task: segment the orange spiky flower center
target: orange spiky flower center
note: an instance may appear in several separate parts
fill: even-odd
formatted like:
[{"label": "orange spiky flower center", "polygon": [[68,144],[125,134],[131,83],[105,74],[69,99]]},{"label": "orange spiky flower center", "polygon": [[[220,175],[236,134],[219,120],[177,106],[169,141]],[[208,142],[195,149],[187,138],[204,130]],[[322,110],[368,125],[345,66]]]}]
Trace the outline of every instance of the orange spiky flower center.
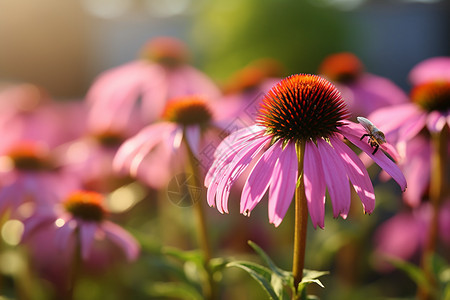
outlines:
[{"label": "orange spiky flower center", "polygon": [[434,81],[421,84],[413,88],[411,92],[411,97],[412,101],[420,106],[427,111],[447,111],[450,107],[450,82],[442,81]]},{"label": "orange spiky flower center", "polygon": [[203,126],[207,124],[211,121],[212,117],[211,111],[209,109],[206,102],[203,98],[196,96],[186,96],[184,97],[176,98],[168,102],[163,113],[163,118],[168,121],[177,123],[185,126],[194,125],[198,125]]},{"label": "orange spiky flower center", "polygon": [[356,80],[360,76],[364,69],[363,65],[356,55],[347,52],[343,52],[330,55],[324,59],[319,68],[319,73],[330,80],[335,82],[346,83],[350,83]]},{"label": "orange spiky flower center", "polygon": [[75,217],[88,221],[94,221],[98,222],[104,219],[106,212],[102,204],[104,197],[99,193],[91,191],[77,191],[72,193],[68,196],[64,202],[64,208],[69,212]]},{"label": "orange spiky flower center", "polygon": [[49,156],[48,149],[42,145],[34,142],[23,141],[15,145],[8,151],[7,155],[11,160],[15,168],[19,170],[28,171],[38,171],[47,170],[51,168]]},{"label": "orange spiky flower center", "polygon": [[317,75],[299,74],[285,78],[272,88],[264,97],[256,122],[265,127],[268,133],[272,135],[277,139],[301,141],[302,140],[315,140],[319,138],[326,138],[338,131],[338,127],[342,125],[341,121],[349,116],[343,99],[340,93],[335,86],[325,79]]},{"label": "orange spiky flower center", "polygon": [[186,46],[183,42],[175,38],[169,37],[159,37],[151,40],[144,46],[141,52],[142,58],[147,59],[151,61],[159,63],[164,66],[170,68],[174,68],[186,63],[188,59],[189,54]]}]

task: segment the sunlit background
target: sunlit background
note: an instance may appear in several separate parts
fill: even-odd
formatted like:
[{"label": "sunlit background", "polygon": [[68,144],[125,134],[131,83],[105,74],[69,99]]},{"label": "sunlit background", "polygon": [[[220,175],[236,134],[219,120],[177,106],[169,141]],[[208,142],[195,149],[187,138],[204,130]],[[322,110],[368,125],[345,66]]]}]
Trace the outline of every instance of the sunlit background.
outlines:
[{"label": "sunlit background", "polygon": [[24,81],[38,84],[46,88],[54,95],[61,98],[82,97],[95,76],[105,69],[113,67],[136,58],[140,48],[149,38],[160,35],[176,36],[186,41],[192,49],[195,65],[204,70],[216,80],[221,80],[250,61],[262,57],[272,56],[285,64],[288,73],[301,72],[315,72],[318,64],[329,53],[340,51],[351,51],[358,55],[370,71],[376,74],[389,77],[402,87],[406,86],[405,77],[412,65],[428,57],[449,54],[450,45],[449,34],[450,22],[448,1],[426,0],[419,1],[383,0],[309,0],[295,1],[249,0],[245,1],[231,0],[97,0],[68,1],[46,0],[35,1],[26,0],[0,1],[0,79],[7,81]]}]

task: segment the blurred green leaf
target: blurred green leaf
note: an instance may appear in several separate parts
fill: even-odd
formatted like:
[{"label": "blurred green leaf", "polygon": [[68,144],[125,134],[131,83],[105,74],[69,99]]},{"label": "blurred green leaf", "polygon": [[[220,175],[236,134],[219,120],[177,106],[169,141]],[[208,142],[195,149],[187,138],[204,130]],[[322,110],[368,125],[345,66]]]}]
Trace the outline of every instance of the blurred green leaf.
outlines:
[{"label": "blurred green leaf", "polygon": [[411,263],[397,258],[391,257],[390,257],[386,259],[394,265],[394,266],[403,271],[419,286],[421,286],[429,291],[432,289],[432,288],[425,275],[422,269],[415,265]]},{"label": "blurred green leaf", "polygon": [[199,291],[191,286],[187,284],[182,283],[164,282],[154,282],[148,286],[147,286],[146,290],[147,294],[151,297],[164,297],[180,299],[198,300],[202,300],[204,298]]},{"label": "blurred green leaf", "polygon": [[288,283],[289,279],[292,277],[292,273],[281,269],[278,267],[276,265],[264,251],[258,245],[251,241],[248,241],[248,243],[254,250],[262,259],[268,266],[274,274],[276,274],[278,277],[283,278],[285,283]]},{"label": "blurred green leaf", "polygon": [[162,253],[173,257],[185,262],[193,262],[201,266],[203,265],[204,261],[202,254],[199,250],[193,250],[187,251],[172,247],[165,247],[161,249]]},{"label": "blurred green leaf", "polygon": [[245,271],[259,283],[267,293],[270,298],[274,300],[283,299],[279,297],[277,293],[273,287],[271,282],[272,278],[272,274],[270,270],[266,268],[255,263],[242,261],[238,261],[234,262],[231,262],[226,265],[228,267],[236,267],[241,269]]}]

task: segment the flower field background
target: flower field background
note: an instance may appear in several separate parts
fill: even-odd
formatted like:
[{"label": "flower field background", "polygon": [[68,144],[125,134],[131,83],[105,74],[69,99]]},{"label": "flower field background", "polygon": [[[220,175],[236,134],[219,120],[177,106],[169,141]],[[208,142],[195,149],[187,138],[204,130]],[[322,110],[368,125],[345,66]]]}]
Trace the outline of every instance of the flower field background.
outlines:
[{"label": "flower field background", "polygon": [[0,3],[0,284],[0,299],[93,299],[450,299],[450,85],[449,2],[439,1],[312,0],[308,1],[168,0],[86,0],[74,2],[18,0]]}]

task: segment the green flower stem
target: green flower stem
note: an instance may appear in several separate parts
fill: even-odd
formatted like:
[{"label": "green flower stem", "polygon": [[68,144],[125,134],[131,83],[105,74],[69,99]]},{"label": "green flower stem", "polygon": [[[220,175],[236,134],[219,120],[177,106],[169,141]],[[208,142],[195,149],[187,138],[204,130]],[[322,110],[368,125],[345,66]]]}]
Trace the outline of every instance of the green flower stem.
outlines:
[{"label": "green flower stem", "polygon": [[305,146],[305,141],[302,141],[298,146],[298,169],[299,179],[295,193],[295,217],[294,240],[293,263],[293,271],[295,291],[292,299],[298,299],[297,290],[298,284],[302,281],[304,265],[306,244],[307,225],[308,215],[308,211],[303,176],[303,166]]},{"label": "green flower stem", "polygon": [[205,299],[216,299],[216,290],[210,266],[210,261],[212,257],[209,236],[207,228],[207,223],[204,209],[205,197],[205,189],[200,179],[202,177],[199,171],[197,162],[194,155],[187,142],[185,141],[186,149],[187,147],[189,161],[187,167],[187,171],[193,175],[190,180],[191,180],[190,184],[192,184],[196,187],[201,190],[199,199],[193,199],[193,208],[196,216],[197,226],[197,233],[199,241],[199,246],[203,253],[205,263],[204,267],[207,272],[208,278],[208,284],[204,286],[204,293]]},{"label": "green flower stem", "polygon": [[[449,132],[448,126],[446,125],[441,132],[432,134],[432,148],[431,163],[430,186],[430,191],[429,195],[432,208],[432,216],[429,227],[426,244],[422,255],[421,266],[432,288],[437,288],[437,283],[432,272],[430,264],[430,258],[433,254],[435,252],[438,241],[439,223],[439,215],[445,193],[447,178],[446,170],[448,161],[447,156],[447,147]],[[424,287],[419,287],[418,296],[419,299],[424,300],[434,299],[432,292]]]},{"label": "green flower stem", "polygon": [[71,300],[76,298],[74,296],[76,285],[81,275],[81,271],[83,262],[82,260],[81,253],[81,242],[80,233],[79,229],[76,229],[75,234],[76,239],[75,244],[75,249],[73,259],[71,266],[68,289],[68,293],[67,294],[66,299]]}]

